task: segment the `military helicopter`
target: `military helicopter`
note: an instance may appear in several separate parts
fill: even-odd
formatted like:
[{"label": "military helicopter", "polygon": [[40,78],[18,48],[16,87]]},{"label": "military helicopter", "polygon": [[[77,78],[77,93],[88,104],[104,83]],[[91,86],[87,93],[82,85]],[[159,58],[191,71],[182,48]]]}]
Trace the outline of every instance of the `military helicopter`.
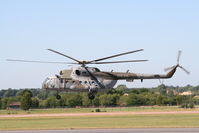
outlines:
[{"label": "military helicopter", "polygon": [[59,99],[62,97],[58,94],[59,91],[76,92],[88,92],[88,98],[92,100],[93,99],[94,99],[97,92],[106,91],[110,90],[114,87],[118,80],[125,80],[128,82],[132,82],[135,80],[141,80],[142,83],[144,79],[167,79],[172,77],[176,71],[177,68],[182,68],[180,69],[184,70],[188,75],[190,72],[186,70],[186,69],[179,65],[180,55],[181,57],[181,51],[178,52],[177,63],[177,65],[175,65],[169,68],[165,69],[165,71],[170,71],[166,74],[148,74],[130,73],[129,71],[125,72],[115,72],[111,71],[111,72],[102,71],[96,67],[89,67],[86,65],[93,64],[110,64],[119,63],[140,62],[144,62],[149,60],[136,60],[116,61],[112,61],[106,62],[102,61],[105,60],[125,55],[143,51],[145,49],[140,49],[123,53],[110,56],[102,58],[89,61],[84,61],[86,60],[81,61],[69,56],[52,49],[46,49],[52,52],[63,56],[74,61],[74,62],[69,63],[63,62],[57,62],[35,61],[22,60],[10,59],[6,60],[9,61],[27,62],[42,63],[49,63],[66,64],[70,64],[81,65],[77,67],[73,67],[69,70],[61,70],[59,74],[59,75],[52,76],[48,77],[43,83],[41,87],[47,90],[57,90],[57,93],[56,98]]}]

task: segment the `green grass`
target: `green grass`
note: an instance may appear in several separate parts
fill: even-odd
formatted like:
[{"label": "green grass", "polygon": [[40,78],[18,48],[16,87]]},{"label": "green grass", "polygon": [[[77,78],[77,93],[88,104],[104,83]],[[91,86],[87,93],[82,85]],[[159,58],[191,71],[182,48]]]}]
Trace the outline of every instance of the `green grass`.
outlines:
[{"label": "green grass", "polygon": [[89,112],[93,112],[91,111],[95,109],[85,108],[80,108],[82,109],[74,108],[54,108],[52,109],[31,109],[27,111],[21,110],[0,110],[0,115],[13,114],[48,114],[63,113],[80,113],[80,112],[84,113]]},{"label": "green grass", "polygon": [[169,114],[165,115],[159,114],[157,115],[139,115],[109,116],[95,116],[67,117],[57,117],[25,118],[0,118],[0,130],[15,130],[46,129],[62,129],[81,128],[150,128],[178,128],[185,127],[183,128],[199,127],[199,114],[177,114],[173,115]]},{"label": "green grass", "polygon": [[[28,111],[18,110],[0,110],[0,115],[15,114],[46,114],[63,113],[87,113],[95,111],[96,108],[59,108],[55,109],[32,109]],[[176,106],[151,106],[149,107],[127,107],[119,108],[121,107],[113,108],[100,108],[101,111],[108,112],[140,112],[145,111],[149,112],[158,111],[182,111],[195,110],[199,111],[199,109],[198,107],[194,109],[183,109],[179,108]]]}]

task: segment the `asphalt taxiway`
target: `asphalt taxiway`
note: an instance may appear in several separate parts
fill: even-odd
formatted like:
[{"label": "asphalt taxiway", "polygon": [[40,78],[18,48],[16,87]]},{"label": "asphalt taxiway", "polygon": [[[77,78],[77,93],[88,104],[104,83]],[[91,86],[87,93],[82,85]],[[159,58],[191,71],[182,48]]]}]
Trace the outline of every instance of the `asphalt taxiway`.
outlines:
[{"label": "asphalt taxiway", "polygon": [[60,130],[32,130],[16,131],[0,131],[0,133],[199,133],[199,128],[141,128],[139,129],[82,129]]}]

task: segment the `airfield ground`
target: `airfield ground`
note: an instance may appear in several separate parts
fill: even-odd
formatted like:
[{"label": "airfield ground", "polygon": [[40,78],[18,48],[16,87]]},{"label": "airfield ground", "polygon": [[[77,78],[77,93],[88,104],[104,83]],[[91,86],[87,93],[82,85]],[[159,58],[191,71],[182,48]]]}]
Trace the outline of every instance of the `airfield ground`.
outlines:
[{"label": "airfield ground", "polygon": [[[192,110],[190,109],[180,109],[176,107],[147,107],[135,108],[131,108],[106,108],[108,109],[103,108],[100,110],[107,112],[101,112],[97,113],[91,111],[95,109],[91,109],[84,109],[69,109],[68,112],[63,111],[67,109],[62,109],[40,110],[31,110],[28,112],[18,111],[18,114],[12,114],[7,111],[1,111],[0,120],[0,130],[28,130],[51,129],[82,129],[105,128],[194,128],[199,127],[199,109],[197,108]],[[71,112],[75,110],[77,112]]]},{"label": "airfield ground", "polygon": [[[143,106],[139,107],[119,107],[99,108],[101,111],[102,112],[160,112],[177,111],[199,111],[199,106],[197,106],[193,109],[186,109],[180,108],[177,106]],[[19,110],[0,110],[0,115],[4,115],[21,114],[51,114],[68,113],[87,113],[96,112],[94,111],[98,108],[55,108],[51,109],[31,109],[27,111]]]}]

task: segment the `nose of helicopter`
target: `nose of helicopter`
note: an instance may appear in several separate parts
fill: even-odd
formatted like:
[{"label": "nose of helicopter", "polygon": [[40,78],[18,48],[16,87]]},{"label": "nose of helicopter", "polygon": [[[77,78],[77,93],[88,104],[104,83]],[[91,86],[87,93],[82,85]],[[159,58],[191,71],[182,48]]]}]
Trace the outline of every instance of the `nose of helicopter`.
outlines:
[{"label": "nose of helicopter", "polygon": [[50,79],[49,77],[47,78],[46,78],[42,84],[42,89],[47,89],[48,88],[48,84]]},{"label": "nose of helicopter", "polygon": [[44,81],[42,84],[42,89],[47,89],[47,85]]},{"label": "nose of helicopter", "polygon": [[45,89],[54,89],[59,88],[59,79],[57,77],[53,76],[51,77],[46,78],[42,85],[42,88]]}]

